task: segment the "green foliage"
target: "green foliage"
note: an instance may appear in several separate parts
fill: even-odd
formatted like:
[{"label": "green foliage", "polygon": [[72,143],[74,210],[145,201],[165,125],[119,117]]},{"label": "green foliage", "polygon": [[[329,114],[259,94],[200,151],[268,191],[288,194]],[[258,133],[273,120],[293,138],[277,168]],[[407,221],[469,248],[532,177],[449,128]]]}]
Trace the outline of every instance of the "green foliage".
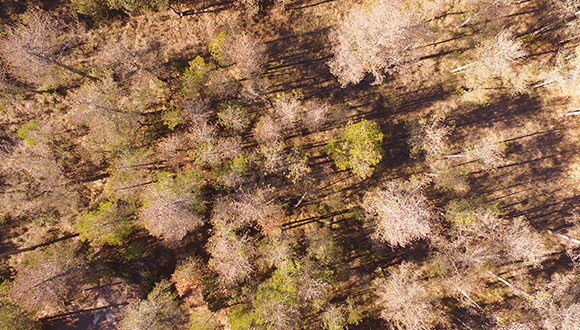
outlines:
[{"label": "green foliage", "polygon": [[242,305],[237,307],[233,312],[229,314],[229,323],[232,330],[245,330],[256,329],[255,315],[251,312],[247,305]]},{"label": "green foliage", "polygon": [[71,0],[72,6],[76,9],[78,13],[92,17],[99,18],[103,16],[107,13],[109,9],[108,5],[107,0]]},{"label": "green foliage", "polygon": [[258,289],[254,303],[255,315],[257,323],[267,327],[292,327],[296,321],[297,295],[298,290],[297,275],[301,268],[300,263],[289,260],[280,265],[271,278],[260,286]]},{"label": "green foliage", "polygon": [[468,178],[469,170],[464,166],[455,166],[445,159],[431,163],[431,169],[436,176],[434,176],[434,181],[437,187],[445,191],[453,191],[461,195],[466,194],[470,188]]},{"label": "green foliage", "polygon": [[220,164],[222,160],[220,156],[220,152],[215,142],[213,141],[204,143],[200,143],[195,150],[190,153],[190,156],[194,164],[201,166],[207,166],[211,167],[216,166]]},{"label": "green foliage", "polygon": [[163,111],[162,115],[163,123],[166,126],[171,130],[174,130],[176,126],[186,123],[182,113],[181,109],[177,108],[173,108],[173,109]]},{"label": "green foliage", "polygon": [[210,63],[206,64],[204,60],[201,56],[197,56],[195,59],[189,62],[189,68],[187,68],[183,74],[182,79],[182,92],[186,97],[190,97],[194,98],[199,96],[207,75],[215,67]]},{"label": "green foliage", "polygon": [[192,210],[201,210],[201,201],[198,197],[204,182],[203,173],[200,171],[186,171],[176,174],[167,171],[163,171],[157,174],[157,181],[156,185],[160,188],[169,191],[171,196],[176,197],[191,196],[189,197],[195,197],[194,199],[198,201],[190,206]]},{"label": "green foliage", "polygon": [[496,204],[486,205],[481,200],[473,199],[460,199],[458,200],[453,200],[446,205],[444,217],[445,219],[458,225],[467,226],[471,225],[475,221],[477,220],[478,214],[482,211],[488,212],[496,216],[500,216],[501,213],[499,208]]},{"label": "green foliage", "polygon": [[217,115],[218,119],[217,123],[223,127],[227,130],[238,133],[242,133],[246,129],[250,123],[249,115],[247,111],[239,102],[233,101],[222,101],[218,106],[218,110]]},{"label": "green foliage", "polygon": [[18,137],[25,139],[28,145],[33,146],[37,144],[33,136],[35,131],[38,129],[38,124],[35,120],[31,120],[27,123],[23,125],[17,132]]},{"label": "green foliage", "polygon": [[221,329],[218,323],[214,318],[214,314],[209,311],[205,312],[192,314],[190,317],[189,330],[214,330]]},{"label": "green foliage", "polygon": [[121,323],[119,324],[119,328],[123,330],[160,330],[169,329],[177,327],[185,322],[185,312],[180,308],[179,303],[175,295],[171,291],[171,283],[166,280],[161,280],[148,295],[146,300],[142,300],[136,303],[130,304],[127,308],[125,316]]},{"label": "green foliage", "polygon": [[146,12],[154,10],[162,10],[168,7],[169,3],[169,0],[107,0],[108,6],[112,9],[125,11],[127,14],[132,15]]},{"label": "green foliage", "polygon": [[213,59],[220,65],[227,65],[229,59],[226,53],[225,45],[229,38],[226,33],[222,31],[218,35],[214,40],[209,43],[208,49]]},{"label": "green foliage", "polygon": [[0,286],[0,330],[40,330],[41,328],[39,323],[33,320],[34,313],[27,312],[17,305],[14,304],[7,296],[11,284],[7,281],[4,281]]},{"label": "green foliage", "polygon": [[322,325],[323,329],[328,330],[342,330],[346,328],[347,321],[343,310],[339,307],[334,306],[330,306],[322,315]]},{"label": "green foliage", "polygon": [[239,182],[244,172],[246,172],[248,164],[248,161],[246,157],[242,155],[235,157],[235,158],[224,165],[217,168],[212,173],[215,178],[218,188],[223,189],[236,186]]},{"label": "green foliage", "polygon": [[311,172],[311,169],[308,165],[310,153],[304,153],[300,145],[294,145],[291,152],[287,157],[286,160],[288,164],[288,170],[286,174],[287,178],[291,179],[294,184],[303,178],[307,174]]},{"label": "green foliage", "polygon": [[350,169],[356,174],[363,178],[369,177],[374,171],[373,166],[379,163],[383,155],[381,145],[384,136],[380,129],[379,125],[375,122],[363,119],[356,123],[349,121],[345,127],[343,136],[339,139],[335,138],[330,141],[327,146],[327,152],[334,161],[337,167],[342,170]]},{"label": "green foliage", "polygon": [[133,219],[136,208],[120,200],[114,202],[108,201],[100,203],[97,210],[83,214],[81,220],[76,224],[76,228],[80,235],[82,241],[90,241],[92,245],[102,245],[106,244],[113,245],[121,245],[125,239],[136,227]]},{"label": "green foliage", "polygon": [[355,306],[355,304],[350,299],[348,300],[347,301],[346,309],[347,317],[347,322],[348,324],[357,325],[361,322],[363,318],[363,313],[362,315],[363,310],[362,306]]}]

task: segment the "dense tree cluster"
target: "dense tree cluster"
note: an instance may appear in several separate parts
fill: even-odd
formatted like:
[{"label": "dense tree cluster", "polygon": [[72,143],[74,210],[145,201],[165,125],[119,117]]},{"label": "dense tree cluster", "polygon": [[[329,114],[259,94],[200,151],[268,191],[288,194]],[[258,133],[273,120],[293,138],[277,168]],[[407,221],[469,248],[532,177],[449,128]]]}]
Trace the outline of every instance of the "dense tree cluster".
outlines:
[{"label": "dense tree cluster", "polygon": [[563,330],[580,328],[578,227],[579,134],[575,115],[580,114],[580,6],[577,0],[499,1],[493,0],[443,0],[295,1],[89,0],[47,1],[2,1],[0,16],[0,329],[60,329],[77,328],[241,330],[345,329],[426,329]]}]

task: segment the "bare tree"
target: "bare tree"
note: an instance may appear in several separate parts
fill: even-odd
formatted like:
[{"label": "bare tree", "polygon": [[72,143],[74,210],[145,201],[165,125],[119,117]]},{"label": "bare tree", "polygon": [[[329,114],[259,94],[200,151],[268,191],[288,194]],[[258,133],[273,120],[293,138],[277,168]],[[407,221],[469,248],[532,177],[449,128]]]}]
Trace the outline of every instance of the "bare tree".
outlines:
[{"label": "bare tree", "polygon": [[549,9],[551,14],[557,19],[559,24],[563,24],[565,28],[564,35],[572,39],[578,38],[580,35],[580,5],[577,0],[551,0]]},{"label": "bare tree", "polygon": [[268,144],[272,142],[278,141],[282,138],[280,125],[269,115],[265,115],[259,119],[254,128],[254,137],[258,143],[263,144]]},{"label": "bare tree", "polygon": [[379,297],[378,305],[382,308],[381,318],[394,323],[397,328],[425,330],[434,328],[438,320],[436,307],[433,303],[433,298],[429,293],[427,289],[421,282],[423,274],[419,267],[409,262],[403,262],[396,270],[390,273],[387,279],[378,279],[375,281],[376,291]]},{"label": "bare tree", "polygon": [[422,185],[420,184],[407,182],[402,184],[391,180],[384,189],[373,192],[368,192],[364,198],[363,207],[376,226],[374,236],[380,240],[387,243],[392,246],[405,246],[415,240],[425,238],[431,233],[435,216],[433,211],[422,191]]},{"label": "bare tree", "polygon": [[539,84],[534,86],[534,88],[549,85],[548,87],[568,99],[568,111],[567,116],[574,115],[578,115],[580,110],[580,94],[577,87],[580,82],[580,49],[576,49],[574,50],[560,50],[555,67],[550,71],[544,74],[545,81]]},{"label": "bare tree", "polygon": [[429,159],[439,159],[448,153],[450,148],[449,143],[449,137],[454,127],[445,122],[445,116],[443,112],[438,111],[431,114],[430,118],[422,118],[416,121],[411,121],[407,122],[406,127],[410,134],[410,136],[407,142],[410,148],[410,151],[412,158],[417,156],[424,151]]},{"label": "bare tree", "polygon": [[[247,33],[243,32],[238,35],[233,36],[226,46],[226,52],[236,65],[241,72],[244,78],[253,79],[257,78],[263,74],[266,68],[267,57],[265,44],[259,39]],[[243,0],[249,2],[257,2],[257,0]]]},{"label": "bare tree", "polygon": [[214,222],[214,234],[209,240],[207,248],[212,256],[210,263],[210,267],[216,271],[221,282],[225,287],[230,288],[247,278],[253,272],[252,260],[254,256],[254,249],[249,237],[245,235],[241,236],[235,233],[235,225],[224,221]]},{"label": "bare tree", "polygon": [[493,86],[494,82],[498,81],[513,93],[523,93],[527,87],[526,77],[518,71],[514,63],[527,55],[522,42],[516,39],[510,31],[502,31],[495,36],[495,38],[486,41],[477,47],[473,56],[468,64],[451,72],[457,72],[462,71],[466,80],[465,84],[467,88],[464,92],[464,96],[469,100],[478,104],[487,104],[488,100],[488,95],[485,89]]},{"label": "bare tree", "polygon": [[385,73],[391,74],[402,69],[418,59],[421,53],[416,47],[426,35],[421,18],[404,8],[402,1],[393,1],[381,0],[356,6],[346,15],[341,24],[331,35],[334,57],[329,63],[331,71],[338,79],[342,87],[352,84],[358,84],[368,72],[374,75],[376,84],[382,83]]},{"label": "bare tree", "polygon": [[492,134],[489,134],[480,141],[466,148],[465,153],[468,159],[475,160],[481,163],[485,169],[490,169],[501,165],[504,160],[505,151],[507,147],[498,137]]},{"label": "bare tree", "polygon": [[96,80],[96,78],[87,75],[63,63],[59,58],[69,45],[65,42],[65,38],[62,32],[65,27],[60,24],[48,13],[38,10],[32,10],[27,12],[27,18],[25,23],[8,29],[6,35],[2,40],[0,44],[0,50],[4,58],[8,61],[11,71],[16,75],[25,79],[29,82],[39,86],[45,83],[55,83],[57,78],[56,68],[62,69]]},{"label": "bare tree", "polygon": [[576,271],[565,275],[561,274],[554,274],[549,282],[537,292],[533,301],[533,305],[538,311],[543,319],[543,326],[548,330],[568,330],[577,329],[580,325],[580,305],[577,301],[580,296],[580,292],[577,285],[578,275]]},{"label": "bare tree", "polygon": [[281,124],[287,129],[293,129],[296,125],[298,123],[301,112],[301,106],[300,101],[290,94],[284,94],[277,99],[276,100],[274,106],[277,115],[280,119]]},{"label": "bare tree", "polygon": [[158,182],[153,185],[148,186],[143,204],[139,212],[139,216],[151,234],[156,237],[161,238],[170,245],[178,242],[189,232],[201,226],[203,222],[202,216],[193,210],[201,208],[199,193],[202,177],[198,172],[188,172],[177,174],[173,179],[173,175],[167,172],[164,172],[158,175]]},{"label": "bare tree", "polygon": [[74,295],[80,287],[81,279],[81,275],[84,268],[83,258],[76,255],[74,247],[70,245],[56,245],[45,250],[41,250],[29,253],[21,264],[16,267],[17,271],[12,288],[10,291],[10,296],[13,301],[29,310],[46,312],[56,308],[57,309],[62,308],[64,303]]},{"label": "bare tree", "polygon": [[322,125],[324,125],[327,119],[328,113],[329,115],[330,106],[328,103],[314,99],[316,100],[311,100],[304,103],[303,106],[302,125],[311,131],[316,131],[320,129]]}]

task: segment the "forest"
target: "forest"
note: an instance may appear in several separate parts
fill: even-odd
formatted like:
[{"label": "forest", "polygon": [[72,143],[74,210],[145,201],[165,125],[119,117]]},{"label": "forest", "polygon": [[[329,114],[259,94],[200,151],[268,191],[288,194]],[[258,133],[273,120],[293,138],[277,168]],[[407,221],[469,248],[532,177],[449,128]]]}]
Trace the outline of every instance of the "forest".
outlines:
[{"label": "forest", "polygon": [[351,330],[374,329],[411,330],[479,329],[502,330],[580,330],[580,177],[580,94],[580,0],[0,0],[0,330],[81,329],[156,330],[167,329],[214,330]]}]

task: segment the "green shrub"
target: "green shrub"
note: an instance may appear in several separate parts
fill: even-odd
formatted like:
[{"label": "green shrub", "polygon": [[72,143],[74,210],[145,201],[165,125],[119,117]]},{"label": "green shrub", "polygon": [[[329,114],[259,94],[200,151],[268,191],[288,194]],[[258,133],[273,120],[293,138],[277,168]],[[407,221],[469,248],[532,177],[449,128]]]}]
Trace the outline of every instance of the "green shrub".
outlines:
[{"label": "green shrub", "polygon": [[250,122],[249,115],[247,111],[240,103],[233,101],[222,101],[218,106],[218,110],[217,115],[218,119],[217,123],[223,127],[227,130],[237,133],[242,133],[249,126]]},{"label": "green shrub", "polygon": [[136,209],[123,201],[117,201],[115,202],[108,201],[100,203],[97,210],[83,214],[81,220],[76,224],[76,228],[80,235],[82,241],[90,241],[92,245],[101,245],[105,244],[114,245],[121,245],[129,234],[133,231],[136,226],[133,217]]},{"label": "green shrub", "polygon": [[38,124],[35,120],[31,120],[27,123],[23,125],[17,132],[18,137],[25,139],[28,145],[33,146],[37,144],[37,143],[33,137],[34,133],[33,132],[37,130],[38,126]]},{"label": "green shrub", "polygon": [[373,166],[379,163],[383,155],[381,145],[384,136],[380,129],[379,125],[375,122],[363,119],[356,123],[349,121],[344,129],[344,133],[342,137],[333,139],[327,144],[327,152],[334,161],[337,167],[342,170],[350,169],[356,174],[363,178],[369,177],[374,171]]},{"label": "green shrub", "polygon": [[195,59],[189,62],[189,66],[183,74],[182,79],[182,92],[184,96],[194,98],[199,96],[202,88],[206,79],[207,73],[211,71],[215,67],[210,63],[206,64],[204,60],[201,56],[197,56]]}]

